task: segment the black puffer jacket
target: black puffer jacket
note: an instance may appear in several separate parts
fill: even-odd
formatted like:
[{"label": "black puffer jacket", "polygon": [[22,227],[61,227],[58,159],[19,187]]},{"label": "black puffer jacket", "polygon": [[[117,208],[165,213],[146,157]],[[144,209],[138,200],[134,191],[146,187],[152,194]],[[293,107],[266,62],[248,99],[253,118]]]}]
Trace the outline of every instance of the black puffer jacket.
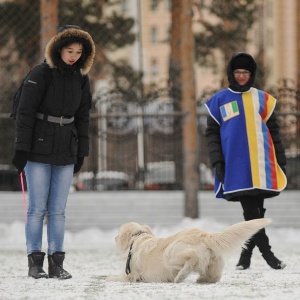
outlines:
[{"label": "black puffer jacket", "polygon": [[[34,67],[26,81],[23,88],[17,115],[15,149],[28,152],[30,161],[60,165],[64,165],[76,163],[78,157],[83,157],[89,155],[89,139],[88,135],[89,123],[89,113],[91,105],[91,96],[89,79],[87,74],[92,66],[95,53],[95,47],[91,36],[86,32],[75,26],[67,26],[60,29],[57,34],[49,41],[45,53],[46,62]],[[83,44],[83,54],[74,66],[65,66],[59,58],[61,48],[73,42],[78,42]],[[74,117],[74,123],[61,126],[60,124],[41,120],[36,118],[36,113],[58,117]],[[50,82],[45,83],[49,76],[45,76],[45,72],[50,72]]]}]

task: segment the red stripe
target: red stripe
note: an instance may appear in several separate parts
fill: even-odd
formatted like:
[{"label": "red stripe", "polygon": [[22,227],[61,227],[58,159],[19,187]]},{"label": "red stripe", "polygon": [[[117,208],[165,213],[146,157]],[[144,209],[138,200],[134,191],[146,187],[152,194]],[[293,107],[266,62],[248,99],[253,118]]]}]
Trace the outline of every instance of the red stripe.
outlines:
[{"label": "red stripe", "polygon": [[272,139],[270,133],[268,133],[268,137],[269,151],[269,155],[271,171],[272,187],[273,189],[277,189],[278,187],[277,181],[277,177],[275,161],[276,161],[275,156],[272,145]]},{"label": "red stripe", "polygon": [[264,94],[264,107],[261,113],[261,116],[264,121],[267,115],[267,109],[268,111],[267,107],[268,108],[267,104],[268,98],[269,98],[267,93],[265,91]]}]

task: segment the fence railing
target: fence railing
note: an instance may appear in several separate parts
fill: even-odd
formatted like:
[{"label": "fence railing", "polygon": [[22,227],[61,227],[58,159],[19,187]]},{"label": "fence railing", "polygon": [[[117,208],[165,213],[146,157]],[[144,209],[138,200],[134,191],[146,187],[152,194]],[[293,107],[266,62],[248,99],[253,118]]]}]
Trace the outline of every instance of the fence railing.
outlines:
[{"label": "fence railing", "polygon": [[[122,189],[171,190],[182,190],[182,139],[181,122],[182,114],[178,112],[155,112],[151,113],[139,113],[135,112],[119,113],[109,113],[105,114],[95,113],[91,114],[90,135],[90,155],[86,160],[80,173],[74,177],[74,187],[79,190],[118,190]],[[211,190],[213,186],[213,174],[208,157],[205,134],[206,114],[199,112],[198,118],[200,190]],[[300,154],[297,149],[286,149],[288,161],[287,169],[288,189],[300,189]],[[15,190],[20,188],[17,173],[9,162],[0,166],[0,190]],[[283,144],[291,144],[290,135],[282,135]],[[278,119],[280,124],[288,115],[278,113]],[[293,117],[299,120],[299,113],[294,113]],[[299,143],[300,136],[296,134],[296,143]],[[13,122],[6,118],[2,122]],[[11,137],[11,144],[14,138]]]}]

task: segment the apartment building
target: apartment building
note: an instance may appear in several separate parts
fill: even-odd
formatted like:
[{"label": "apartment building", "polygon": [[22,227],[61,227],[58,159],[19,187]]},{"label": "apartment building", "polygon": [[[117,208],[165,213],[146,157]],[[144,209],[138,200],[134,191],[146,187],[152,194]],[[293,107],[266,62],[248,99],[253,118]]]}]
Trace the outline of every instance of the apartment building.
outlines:
[{"label": "apartment building", "polygon": [[299,25],[299,8],[300,4],[298,0],[264,0],[262,5],[263,13],[263,18],[259,21],[263,32],[263,46],[267,75],[266,82],[270,85],[276,84],[279,78],[286,78],[297,82],[299,74]]},{"label": "apartment building", "polygon": [[[250,42],[245,49],[255,56],[261,54],[265,65],[266,75],[266,85],[271,86],[277,84],[278,80],[282,78],[287,78],[296,82],[300,76],[299,68],[300,64],[300,44],[299,33],[300,5],[299,0],[257,0],[259,12],[259,16],[258,20],[249,33],[249,38]],[[168,77],[170,48],[168,43],[171,23],[171,0],[122,0],[119,9],[136,20],[135,31],[137,35],[137,40],[134,46],[119,51],[111,55],[127,58],[131,64],[144,73],[144,82],[145,86],[154,84],[161,86],[166,84]],[[216,54],[219,71],[214,71],[209,68],[195,64],[196,90],[197,95],[207,86],[213,86],[218,84],[222,78],[225,62]]]}]

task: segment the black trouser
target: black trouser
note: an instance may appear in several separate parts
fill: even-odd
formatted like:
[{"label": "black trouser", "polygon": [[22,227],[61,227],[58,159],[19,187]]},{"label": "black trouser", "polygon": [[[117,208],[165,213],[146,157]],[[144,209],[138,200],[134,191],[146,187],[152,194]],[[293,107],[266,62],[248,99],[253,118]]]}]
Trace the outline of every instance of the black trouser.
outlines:
[{"label": "black trouser", "polygon": [[246,196],[242,197],[239,200],[242,206],[244,213],[244,218],[246,221],[254,219],[256,219],[264,217],[264,214],[265,210],[263,206],[264,206],[264,198]]},{"label": "black trouser", "polygon": [[[242,206],[244,213],[244,218],[246,221],[254,219],[263,218],[265,213],[264,204],[264,198],[255,196],[243,196],[245,197],[240,197],[240,199],[239,200]],[[264,228],[263,228],[254,235],[251,239],[259,249],[261,253],[266,255],[270,253],[271,246],[269,244],[269,240],[268,236],[267,236]],[[255,245],[253,245],[252,250],[254,246]]]}]

